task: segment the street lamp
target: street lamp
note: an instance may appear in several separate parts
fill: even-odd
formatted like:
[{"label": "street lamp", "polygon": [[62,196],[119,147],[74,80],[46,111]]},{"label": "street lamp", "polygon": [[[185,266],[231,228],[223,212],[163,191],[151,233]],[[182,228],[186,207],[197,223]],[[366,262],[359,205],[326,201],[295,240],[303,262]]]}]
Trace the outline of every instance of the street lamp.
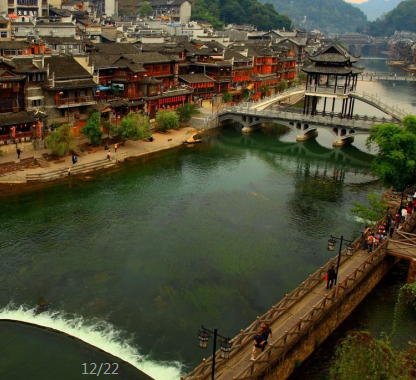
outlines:
[{"label": "street lamp", "polygon": [[345,239],[342,235],[340,238],[334,237],[331,235],[329,240],[328,241],[328,245],[327,247],[328,251],[333,251],[335,250],[336,240],[339,240],[340,242],[338,256],[337,264],[335,281],[335,285],[337,284],[337,280],[340,262],[343,243],[347,243],[346,247],[348,255],[352,255],[353,251],[352,241]]},{"label": "street lamp", "polygon": [[215,359],[216,349],[217,337],[221,338],[220,342],[221,358],[228,359],[231,351],[232,344],[229,338],[224,337],[219,334],[217,329],[214,329],[214,331],[210,331],[202,326],[202,330],[198,331],[199,343],[199,347],[205,349],[208,347],[208,341],[212,334],[214,334],[213,339],[213,353],[212,358],[213,356],[212,363],[211,380],[214,380],[215,370]]},{"label": "street lamp", "polygon": [[[67,102],[67,122],[69,125],[69,97],[68,95]],[[59,91],[59,95],[61,96],[65,93],[61,91],[60,93]]]}]

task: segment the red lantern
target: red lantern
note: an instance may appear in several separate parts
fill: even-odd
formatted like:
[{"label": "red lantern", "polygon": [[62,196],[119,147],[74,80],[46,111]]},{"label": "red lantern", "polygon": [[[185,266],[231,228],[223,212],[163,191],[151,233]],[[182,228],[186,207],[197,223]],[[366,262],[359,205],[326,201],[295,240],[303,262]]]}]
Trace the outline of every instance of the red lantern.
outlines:
[{"label": "red lantern", "polygon": [[37,123],[37,133],[38,139],[41,139],[41,124],[39,120]]}]

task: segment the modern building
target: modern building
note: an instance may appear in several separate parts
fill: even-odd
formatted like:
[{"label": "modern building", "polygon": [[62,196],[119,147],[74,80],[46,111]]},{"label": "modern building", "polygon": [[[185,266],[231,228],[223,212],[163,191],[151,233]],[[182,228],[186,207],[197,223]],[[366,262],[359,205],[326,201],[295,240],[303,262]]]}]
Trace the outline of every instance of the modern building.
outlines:
[{"label": "modern building", "polygon": [[14,14],[18,16],[27,16],[29,17],[46,16],[49,14],[49,0],[2,0],[0,3],[0,13]]}]

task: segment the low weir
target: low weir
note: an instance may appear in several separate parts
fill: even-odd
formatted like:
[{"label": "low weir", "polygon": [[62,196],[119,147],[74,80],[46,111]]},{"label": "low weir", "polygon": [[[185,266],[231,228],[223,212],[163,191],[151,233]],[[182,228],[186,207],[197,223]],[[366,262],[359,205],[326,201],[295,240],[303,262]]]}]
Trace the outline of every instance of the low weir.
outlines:
[{"label": "low weir", "polygon": [[[415,282],[416,266],[416,235],[411,233],[416,225],[416,213],[413,213],[399,228],[391,239],[385,240],[370,256],[363,250],[361,236],[353,242],[354,251],[350,254],[346,250],[342,251],[337,284],[334,289],[326,290],[325,275],[330,265],[336,263],[337,257],[331,260],[308,278],[291,293],[286,295],[280,302],[232,339],[232,350],[228,359],[221,358],[220,349],[215,354],[215,379],[226,380],[252,380],[256,379],[277,380],[285,380],[351,313],[401,258],[408,259],[411,263],[409,271],[408,282]],[[254,361],[250,361],[254,335],[258,328],[265,322],[269,324],[273,332],[273,337],[262,354]],[[211,378],[213,357],[210,357],[180,380],[203,380]],[[373,226],[373,230],[378,230],[384,221],[383,219]],[[399,201],[397,197],[389,199],[396,207]]]}]

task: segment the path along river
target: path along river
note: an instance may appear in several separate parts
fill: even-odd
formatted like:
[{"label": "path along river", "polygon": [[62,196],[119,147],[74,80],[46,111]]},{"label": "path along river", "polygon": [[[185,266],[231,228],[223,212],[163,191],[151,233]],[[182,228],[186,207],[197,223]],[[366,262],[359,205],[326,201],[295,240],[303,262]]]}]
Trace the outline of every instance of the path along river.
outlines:
[{"label": "path along river", "polygon": [[[357,137],[355,144],[334,151],[331,146],[334,136],[322,131],[315,142],[295,143],[295,134],[280,128],[269,127],[245,136],[231,127],[215,131],[200,144],[193,147],[183,147],[146,159],[131,161],[118,170],[94,175],[92,181],[72,181],[31,193],[1,198],[0,238],[0,317],[36,322],[73,334],[133,364],[158,380],[176,379],[211,354],[198,349],[197,331],[202,324],[211,329],[218,327],[220,334],[232,337],[275,304],[329,258],[326,243],[330,234],[354,239],[362,228],[350,211],[351,201],[364,201],[370,190],[382,191],[370,171],[371,155],[365,152],[364,137]],[[26,327],[10,329],[8,323],[0,323],[0,338],[7,335],[8,339],[0,341],[0,379],[82,379],[83,363],[105,360],[69,346],[65,339],[55,338],[50,331],[40,334],[27,332]],[[415,112],[414,84],[371,83],[360,82],[359,88]],[[30,309],[43,299],[51,303],[50,311],[35,317]],[[39,344],[29,352],[22,349],[26,340]],[[56,374],[60,367],[47,364],[52,362],[61,364],[68,370]]]}]

